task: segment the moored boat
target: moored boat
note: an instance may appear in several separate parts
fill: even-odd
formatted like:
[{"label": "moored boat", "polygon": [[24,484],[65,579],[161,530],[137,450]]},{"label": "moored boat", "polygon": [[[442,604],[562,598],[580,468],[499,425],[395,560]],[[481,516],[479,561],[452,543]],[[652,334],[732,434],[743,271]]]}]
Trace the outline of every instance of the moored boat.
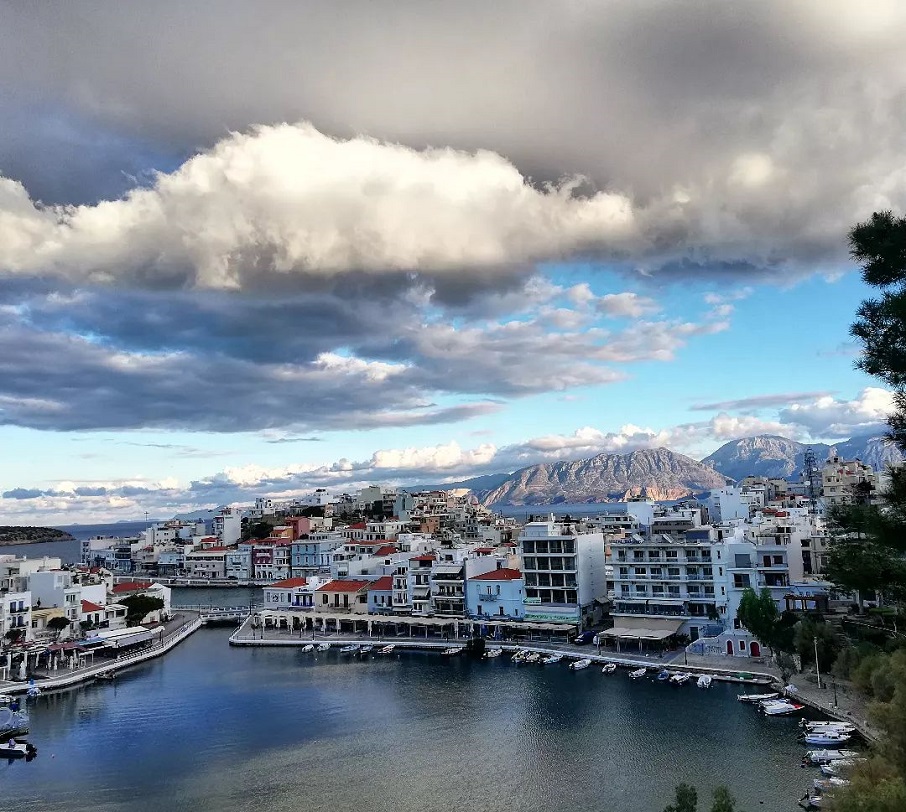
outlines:
[{"label": "moored boat", "polygon": [[846,759],[836,759],[820,766],[822,774],[828,777],[838,777],[841,773],[851,768],[864,759],[862,758],[850,758]]},{"label": "moored boat", "polygon": [[454,656],[460,654],[464,648],[455,646],[453,647],[449,647],[443,650],[442,654],[446,656]]},{"label": "moored boat", "polygon": [[606,663],[602,668],[602,674],[611,674],[617,671],[617,665],[614,663]]},{"label": "moored boat", "polygon": [[29,761],[37,755],[37,748],[29,742],[14,740],[16,739],[12,738],[7,741],[0,743],[0,758],[11,759],[24,758]]},{"label": "moored boat", "polygon": [[691,674],[683,672],[672,675],[670,678],[670,683],[673,685],[683,685],[687,683],[691,678]]},{"label": "moored boat", "polygon": [[698,677],[696,684],[698,688],[707,689],[711,687],[714,678],[710,675],[704,674]]},{"label": "moored boat", "polygon": [[484,656],[485,659],[490,659],[499,657],[503,654],[503,650],[499,648],[497,649],[490,649],[485,651]]},{"label": "moored boat", "polygon": [[854,733],[856,729],[854,723],[833,721],[828,722],[820,721],[808,721],[803,719],[799,725],[809,732],[825,732],[829,731]]},{"label": "moored boat", "polygon": [[828,763],[835,760],[844,759],[855,758],[859,755],[857,751],[841,749],[817,749],[808,751],[804,759],[812,764],[818,765]]},{"label": "moored boat", "polygon": [[591,665],[591,659],[581,659],[570,663],[569,668],[572,670],[581,670],[587,668]]},{"label": "moored boat", "polygon": [[362,647],[361,648],[358,653],[362,655],[370,654],[375,649],[374,645],[369,644]]},{"label": "moored boat", "polygon": [[657,674],[656,679],[662,682],[667,682],[670,680],[671,676],[670,672],[665,669],[663,669]]},{"label": "moored boat", "polygon": [[539,662],[541,659],[541,655],[536,652],[529,652],[524,658],[524,662],[530,664]]},{"label": "moored boat", "polygon": [[741,702],[754,703],[759,703],[780,698],[780,693],[773,692],[775,693],[753,694],[743,694],[737,695],[737,700]]},{"label": "moored boat", "polygon": [[639,679],[645,676],[647,672],[646,668],[642,667],[633,671],[630,671],[628,675],[631,679]]},{"label": "moored boat", "polygon": [[306,645],[301,649],[302,653],[309,653],[313,652],[315,649],[315,645],[310,643]]},{"label": "moored boat", "polygon": [[546,665],[555,664],[560,662],[564,659],[562,654],[554,654],[540,659],[541,664]]},{"label": "moored boat", "polygon": [[350,644],[352,645],[347,645],[339,649],[339,652],[343,654],[348,653],[354,654],[359,652],[360,648],[359,644]]},{"label": "moored boat", "polygon": [[377,650],[376,654],[383,655],[387,655],[392,653],[395,648],[395,644],[389,644]]},{"label": "moored boat", "polygon": [[325,642],[317,645],[317,652],[325,652],[329,651],[331,647],[330,643]]},{"label": "moored boat", "polygon": [[770,700],[760,704],[761,711],[769,716],[773,716],[790,715],[804,710],[805,706],[785,700]]},{"label": "moored boat", "polygon": [[818,732],[814,733],[807,733],[801,738],[804,743],[809,745],[826,746],[833,746],[846,744],[851,740],[852,736],[847,733],[825,732]]},{"label": "moored boat", "polygon": [[115,672],[111,671],[105,671],[98,673],[95,677],[96,681],[106,682],[115,681]]}]

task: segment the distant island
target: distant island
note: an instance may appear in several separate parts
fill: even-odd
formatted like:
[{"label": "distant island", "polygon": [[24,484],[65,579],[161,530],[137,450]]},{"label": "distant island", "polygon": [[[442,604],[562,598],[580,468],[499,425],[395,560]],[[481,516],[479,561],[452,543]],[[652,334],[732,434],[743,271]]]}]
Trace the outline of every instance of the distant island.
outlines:
[{"label": "distant island", "polygon": [[70,534],[55,528],[27,526],[0,526],[0,546],[4,546],[61,541],[69,541],[75,539]]}]

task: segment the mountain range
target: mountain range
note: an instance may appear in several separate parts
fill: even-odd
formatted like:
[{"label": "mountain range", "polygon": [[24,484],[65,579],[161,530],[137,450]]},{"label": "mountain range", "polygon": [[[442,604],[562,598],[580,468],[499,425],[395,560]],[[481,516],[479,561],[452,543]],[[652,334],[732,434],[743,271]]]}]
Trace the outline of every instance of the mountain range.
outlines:
[{"label": "mountain range", "polygon": [[491,474],[436,486],[443,489],[470,489],[483,504],[517,505],[622,501],[636,496],[657,500],[674,499],[720,487],[749,475],[795,479],[802,472],[805,449],[812,448],[819,466],[834,453],[845,459],[859,459],[880,471],[890,464],[902,464],[904,457],[898,448],[882,437],[872,436],[857,437],[832,445],[818,443],[805,444],[778,436],[761,435],[728,442],[700,461],[664,448],[640,450],[626,454],[601,454],[585,460],[545,463],[526,467],[511,473]]}]

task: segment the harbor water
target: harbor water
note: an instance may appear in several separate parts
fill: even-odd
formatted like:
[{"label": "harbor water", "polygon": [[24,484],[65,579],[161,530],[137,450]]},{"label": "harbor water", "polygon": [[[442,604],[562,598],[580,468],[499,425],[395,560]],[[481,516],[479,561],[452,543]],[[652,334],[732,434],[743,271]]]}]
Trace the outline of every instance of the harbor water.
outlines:
[{"label": "harbor water", "polygon": [[452,809],[521,812],[543,809],[561,812],[661,812],[680,780],[696,784],[703,799],[716,784],[727,783],[745,810],[793,811],[812,773],[798,767],[804,749],[796,741],[796,719],[767,718],[734,699],[739,686],[719,684],[708,690],[629,680],[624,670],[607,677],[597,667],[573,673],[564,666],[512,666],[506,657],[483,662],[414,652],[364,660],[337,653],[305,654],[294,648],[230,648],[227,629],[203,629],[165,656],[120,674],[115,681],[39,698],[32,705],[30,738],[40,749],[34,762],[0,762],[0,806],[5,812],[209,810],[213,812],[273,812],[365,808],[374,812],[448,812]]}]

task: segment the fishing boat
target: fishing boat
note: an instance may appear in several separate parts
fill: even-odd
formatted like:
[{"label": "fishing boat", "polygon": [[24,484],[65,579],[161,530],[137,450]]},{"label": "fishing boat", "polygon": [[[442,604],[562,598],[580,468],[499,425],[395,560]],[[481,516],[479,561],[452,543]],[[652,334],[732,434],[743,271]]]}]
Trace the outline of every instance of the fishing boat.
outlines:
[{"label": "fishing boat", "polygon": [[711,687],[714,678],[710,675],[704,674],[698,677],[696,684],[698,688],[707,689]]},{"label": "fishing boat", "polygon": [[629,672],[628,676],[632,679],[639,679],[645,676],[647,672],[647,668],[643,667],[636,670]]},{"label": "fishing boat", "polygon": [[800,722],[800,726],[809,732],[825,732],[829,731],[853,733],[856,729],[854,723],[833,721],[826,722],[820,721],[808,721],[804,719]]},{"label": "fishing boat", "polygon": [[667,682],[670,680],[671,676],[670,672],[665,669],[663,669],[657,673],[656,679],[661,682]]},{"label": "fishing boat", "polygon": [[301,650],[302,653],[309,653],[314,652],[315,648],[314,644],[309,644],[305,645]]},{"label": "fishing boat", "polygon": [[572,670],[580,670],[588,668],[591,664],[591,659],[581,659],[570,663],[569,668]]},{"label": "fishing boat", "polygon": [[563,654],[552,654],[552,655],[545,657],[540,660],[541,664],[545,665],[556,664],[563,660]]},{"label": "fishing boat", "polygon": [[606,663],[602,668],[602,674],[611,674],[617,671],[617,665],[614,663]]},{"label": "fishing boat", "polygon": [[106,682],[115,681],[115,672],[111,671],[103,671],[94,676],[96,681]]},{"label": "fishing boat", "polygon": [[529,652],[525,657],[523,661],[530,664],[534,663],[538,663],[541,659],[541,655],[536,652]]},{"label": "fishing boat", "polygon": [[0,744],[0,758],[11,759],[24,758],[29,761],[37,755],[37,748],[30,743],[23,741],[18,741],[12,738],[7,741]]},{"label": "fishing boat", "polygon": [[762,702],[760,706],[762,712],[769,716],[773,716],[790,715],[804,710],[805,706],[785,700],[771,700],[766,702]]},{"label": "fishing boat", "polygon": [[688,673],[683,672],[675,674],[670,677],[670,684],[679,686],[684,685],[690,680],[692,675]]},{"label": "fishing boat", "polygon": [[325,652],[329,651],[331,647],[330,643],[325,642],[320,644],[315,648],[319,652]]},{"label": "fishing boat", "polygon": [[485,659],[490,659],[499,657],[503,654],[503,650],[499,648],[497,649],[490,649],[485,651],[484,656]]},{"label": "fishing boat", "polygon": [[353,644],[342,647],[338,650],[342,654],[354,654],[359,652],[360,648],[359,644]]},{"label": "fishing boat", "polygon": [[463,649],[460,647],[455,646],[453,647],[449,647],[443,650],[442,654],[445,656],[453,656],[457,655],[461,653]]},{"label": "fishing boat", "polygon": [[855,758],[859,755],[857,751],[841,749],[818,749],[818,750],[809,750],[803,760],[816,765],[829,763],[832,761],[843,759]]},{"label": "fishing boat", "polygon": [[781,695],[775,692],[774,693],[754,694],[743,694],[737,695],[737,700],[741,702],[752,703],[758,703],[778,699]]},{"label": "fishing boat", "polygon": [[852,736],[847,733],[827,732],[806,733],[801,738],[804,743],[809,745],[826,746],[833,746],[845,744],[851,740]]}]

